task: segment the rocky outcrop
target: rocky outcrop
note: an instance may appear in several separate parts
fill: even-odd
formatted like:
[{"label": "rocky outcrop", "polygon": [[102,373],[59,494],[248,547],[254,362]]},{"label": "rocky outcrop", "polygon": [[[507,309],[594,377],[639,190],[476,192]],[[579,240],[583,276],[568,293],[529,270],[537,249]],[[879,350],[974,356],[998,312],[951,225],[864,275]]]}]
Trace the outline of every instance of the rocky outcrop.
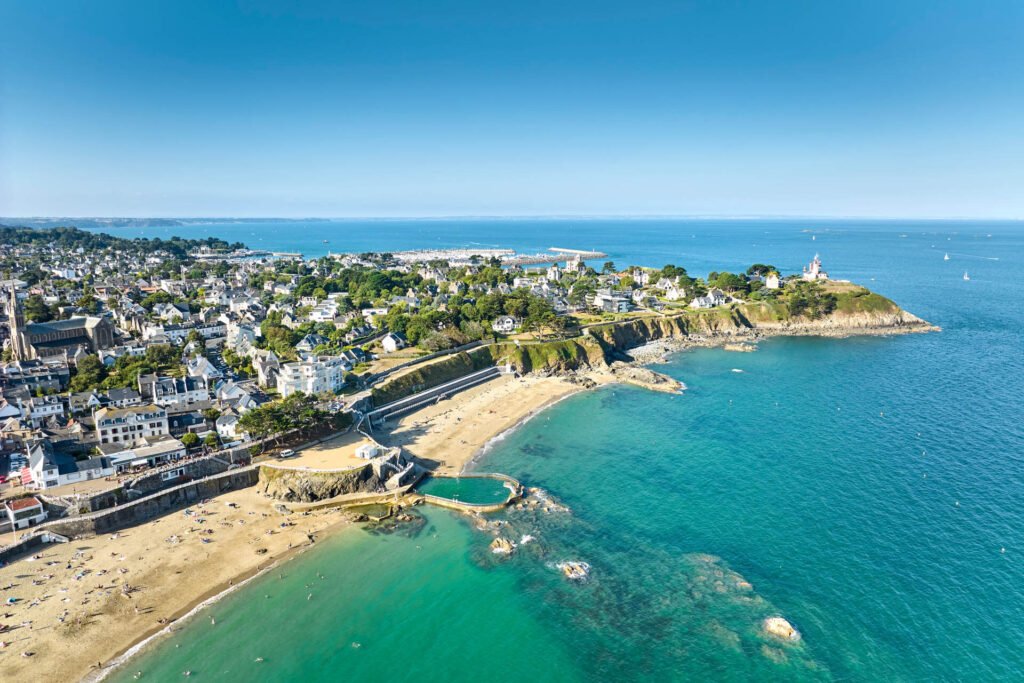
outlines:
[{"label": "rocky outcrop", "polygon": [[415,481],[421,474],[417,465],[404,457],[399,449],[395,449],[388,454],[371,459],[364,466],[335,471],[291,469],[266,463],[260,467],[257,489],[260,493],[274,499],[292,502],[316,502],[344,494],[394,491]]},{"label": "rocky outcrop", "polygon": [[666,375],[651,370],[647,368],[639,367],[618,361],[614,361],[609,368],[609,373],[615,381],[633,385],[650,390],[668,393],[678,393],[686,389],[684,384]]},{"label": "rocky outcrop", "polygon": [[780,638],[787,641],[799,641],[801,637],[800,633],[783,617],[776,616],[767,618],[763,621],[762,627],[767,634]]},{"label": "rocky outcrop", "polygon": [[490,547],[492,553],[498,555],[510,555],[514,553],[516,548],[516,544],[509,540],[504,538],[498,537],[491,542]]}]

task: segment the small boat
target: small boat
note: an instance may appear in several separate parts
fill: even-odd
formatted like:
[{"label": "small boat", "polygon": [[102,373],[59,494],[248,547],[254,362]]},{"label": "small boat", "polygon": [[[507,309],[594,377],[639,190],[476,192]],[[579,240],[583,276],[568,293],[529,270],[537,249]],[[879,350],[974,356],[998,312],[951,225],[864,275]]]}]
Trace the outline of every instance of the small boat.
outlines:
[{"label": "small boat", "polygon": [[324,239],[323,242],[324,244],[328,244],[326,243],[330,242],[326,239]]},{"label": "small boat", "polygon": [[947,252],[944,256],[944,260],[946,261],[950,260],[949,254]]},{"label": "small boat", "polygon": [[965,271],[963,275],[963,280],[967,281],[971,280],[967,271]]}]

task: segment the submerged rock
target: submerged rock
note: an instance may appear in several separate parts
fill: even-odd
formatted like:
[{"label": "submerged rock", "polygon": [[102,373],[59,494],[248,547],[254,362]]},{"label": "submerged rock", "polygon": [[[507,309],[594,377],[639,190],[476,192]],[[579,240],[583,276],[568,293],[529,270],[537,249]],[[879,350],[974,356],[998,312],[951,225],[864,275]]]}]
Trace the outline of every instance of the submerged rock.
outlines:
[{"label": "submerged rock", "polygon": [[584,562],[576,561],[568,561],[556,565],[557,568],[561,570],[564,576],[570,580],[577,581],[584,581],[589,577],[590,571],[590,565]]},{"label": "submerged rock", "polygon": [[516,550],[516,544],[509,540],[504,538],[498,537],[493,540],[490,545],[491,552],[498,555],[511,555]]},{"label": "submerged rock", "polygon": [[801,637],[800,633],[787,620],[782,617],[777,616],[766,618],[763,622],[763,630],[770,635],[790,641],[799,641]]}]

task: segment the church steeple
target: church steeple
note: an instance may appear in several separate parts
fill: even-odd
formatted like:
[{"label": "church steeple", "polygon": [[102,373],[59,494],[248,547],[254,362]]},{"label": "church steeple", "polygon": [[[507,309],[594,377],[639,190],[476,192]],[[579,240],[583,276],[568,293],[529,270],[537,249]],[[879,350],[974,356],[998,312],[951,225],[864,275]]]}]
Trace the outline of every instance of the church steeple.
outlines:
[{"label": "church steeple", "polygon": [[16,287],[10,286],[8,290],[8,299],[5,304],[9,327],[13,355],[16,360],[26,360],[30,357],[24,335],[25,320],[22,309],[17,297]]}]

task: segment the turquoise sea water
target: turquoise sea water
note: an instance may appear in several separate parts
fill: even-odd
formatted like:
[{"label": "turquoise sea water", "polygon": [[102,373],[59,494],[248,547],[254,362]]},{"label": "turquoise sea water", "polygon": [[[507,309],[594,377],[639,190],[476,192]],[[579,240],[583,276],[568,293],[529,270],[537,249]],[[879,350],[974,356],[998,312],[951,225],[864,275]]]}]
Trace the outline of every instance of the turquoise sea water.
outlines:
[{"label": "turquoise sea water", "polygon": [[[657,266],[673,261],[698,274],[763,261],[794,271],[818,250],[832,275],[860,281],[944,328],[939,334],[844,339],[772,339],[751,355],[704,349],[682,353],[657,369],[682,379],[690,389],[679,397],[614,386],[563,400],[496,444],[476,467],[506,472],[568,504],[571,513],[508,512],[504,536],[537,538],[504,561],[487,549],[492,537],[446,511],[425,510],[426,524],[391,536],[351,530],[313,550],[215,606],[216,628],[203,616],[135,660],[115,680],[141,669],[150,680],[177,680],[187,668],[200,680],[331,681],[343,679],[431,681],[578,680],[1010,680],[1024,670],[1024,344],[1024,316],[1015,284],[1024,263],[1024,229],[1015,224],[601,221],[581,224],[515,222],[437,224],[447,246],[478,240],[515,247],[577,246],[603,248],[618,262]],[[804,634],[799,645],[779,644],[758,632],[762,618],[779,614]],[[588,583],[569,583],[553,565],[579,559],[593,567]],[[343,231],[303,238],[342,249]],[[362,232],[353,251],[374,247]]]}]

